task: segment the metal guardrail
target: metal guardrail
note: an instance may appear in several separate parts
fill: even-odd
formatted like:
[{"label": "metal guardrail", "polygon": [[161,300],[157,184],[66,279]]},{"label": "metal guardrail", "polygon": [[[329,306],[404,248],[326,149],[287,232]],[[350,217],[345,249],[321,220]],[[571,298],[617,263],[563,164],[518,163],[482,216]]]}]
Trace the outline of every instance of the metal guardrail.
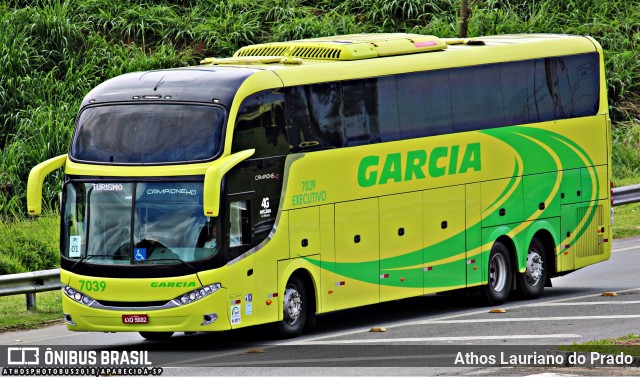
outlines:
[{"label": "metal guardrail", "polygon": [[633,203],[640,202],[640,184],[636,185],[624,186],[623,187],[613,188],[613,206],[615,206]]},{"label": "metal guardrail", "polygon": [[26,305],[27,309],[36,309],[36,293],[61,289],[60,276],[60,269],[46,270],[6,275],[0,276],[0,296],[26,294]]},{"label": "metal guardrail", "polygon": [[[61,289],[60,276],[60,269],[51,269],[47,270],[0,276],[0,296],[26,294],[26,303],[27,309],[35,308],[36,304],[35,293],[54,290]],[[613,206],[617,206],[632,203],[640,202],[640,184],[636,185],[613,188]]]}]

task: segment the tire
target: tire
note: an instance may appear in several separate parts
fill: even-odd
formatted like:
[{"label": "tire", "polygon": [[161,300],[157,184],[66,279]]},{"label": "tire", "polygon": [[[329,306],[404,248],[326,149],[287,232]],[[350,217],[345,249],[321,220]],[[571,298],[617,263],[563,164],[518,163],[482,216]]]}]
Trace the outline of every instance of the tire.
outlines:
[{"label": "tire", "polygon": [[173,332],[139,332],[140,335],[147,340],[165,340],[170,338],[173,334]]},{"label": "tire", "polygon": [[488,284],[481,287],[481,295],[483,299],[490,306],[502,304],[508,299],[513,281],[513,270],[509,251],[505,245],[498,241],[493,244],[489,257],[488,270]]},{"label": "tire", "polygon": [[306,321],[309,305],[304,282],[296,275],[290,277],[285,289],[283,309],[283,320],[278,323],[278,328],[281,335],[286,338],[291,338],[296,337],[301,333]]},{"label": "tire", "polygon": [[533,238],[529,246],[527,258],[527,266],[525,272],[517,275],[517,284],[519,293],[526,299],[533,299],[539,297],[543,291],[547,280],[548,272],[545,265],[546,259],[546,251],[542,242],[538,238]]}]

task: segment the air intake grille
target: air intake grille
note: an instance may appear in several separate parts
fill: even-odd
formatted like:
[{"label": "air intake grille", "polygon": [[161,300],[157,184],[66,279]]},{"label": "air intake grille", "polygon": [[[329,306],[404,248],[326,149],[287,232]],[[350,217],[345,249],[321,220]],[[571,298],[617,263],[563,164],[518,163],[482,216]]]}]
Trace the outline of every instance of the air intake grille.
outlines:
[{"label": "air intake grille", "polygon": [[253,47],[249,46],[242,49],[238,51],[237,55],[242,57],[253,56],[283,56],[290,47],[286,46],[263,46]]},{"label": "air intake grille", "polygon": [[167,300],[161,301],[151,301],[133,302],[111,301],[99,300],[95,300],[99,303],[104,306],[115,307],[120,307],[125,308],[129,307],[133,308],[144,307],[156,307],[165,305],[169,302]]},{"label": "air intake grille", "polygon": [[[443,41],[433,36],[397,33],[385,34],[377,34],[359,34],[318,38],[292,41],[268,43],[243,47],[234,54],[233,58],[274,58],[278,57],[307,60],[320,60],[347,61],[426,52],[443,50],[448,47]],[[213,61],[205,59],[204,63],[223,64],[230,62],[222,59],[217,59]]]},{"label": "air intake grille", "polygon": [[237,56],[239,57],[262,56],[284,56],[296,58],[315,59],[339,59],[341,54],[341,50],[337,48],[318,46],[259,46],[255,47],[247,47],[238,51]]},{"label": "air intake grille", "polygon": [[325,47],[295,47],[292,51],[290,56],[299,58],[316,59],[339,59],[341,51],[340,49]]},{"label": "air intake grille", "polygon": [[[575,245],[577,257],[587,257],[601,255],[604,253],[604,248],[602,243],[601,243],[598,231],[598,224],[603,224],[603,209],[602,205],[598,205],[595,209],[595,213],[592,218],[584,233],[577,241]],[[585,218],[585,216],[589,216],[591,211],[593,210],[593,207],[588,206],[577,208],[576,218],[579,219]]]}]

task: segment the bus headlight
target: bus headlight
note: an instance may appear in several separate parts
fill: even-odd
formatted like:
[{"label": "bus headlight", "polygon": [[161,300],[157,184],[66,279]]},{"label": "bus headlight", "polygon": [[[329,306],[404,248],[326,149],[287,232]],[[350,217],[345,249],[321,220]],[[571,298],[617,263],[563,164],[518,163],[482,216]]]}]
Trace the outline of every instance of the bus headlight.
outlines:
[{"label": "bus headlight", "polygon": [[76,290],[70,287],[71,286],[62,285],[62,290],[68,297],[77,302],[87,306],[90,306],[95,300],[91,298],[91,297]]},{"label": "bus headlight", "polygon": [[221,283],[217,283],[208,285],[194,290],[181,295],[171,300],[178,305],[186,305],[194,302],[199,300],[212,294],[221,288]]}]

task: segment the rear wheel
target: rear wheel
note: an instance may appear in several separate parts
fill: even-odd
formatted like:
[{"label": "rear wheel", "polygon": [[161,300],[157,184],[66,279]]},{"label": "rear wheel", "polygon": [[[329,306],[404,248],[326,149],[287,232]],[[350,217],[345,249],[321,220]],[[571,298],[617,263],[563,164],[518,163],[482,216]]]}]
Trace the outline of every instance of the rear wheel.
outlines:
[{"label": "rear wheel", "polygon": [[298,336],[301,332],[304,326],[306,319],[309,305],[304,283],[299,277],[294,275],[290,277],[285,289],[283,311],[283,320],[278,323],[278,327],[280,332],[283,337],[289,338]]},{"label": "rear wheel", "polygon": [[170,338],[173,334],[173,332],[139,332],[140,335],[144,338],[148,340],[165,340]]},{"label": "rear wheel", "polygon": [[498,305],[504,303],[509,297],[513,277],[513,273],[510,255],[506,246],[498,241],[494,243],[489,256],[488,271],[488,284],[481,287],[481,293],[485,301],[490,305]]},{"label": "rear wheel", "polygon": [[528,251],[526,272],[517,275],[518,292],[525,298],[530,299],[537,298],[543,292],[547,278],[547,269],[545,266],[545,249],[543,244],[539,239],[535,238],[531,241]]}]

